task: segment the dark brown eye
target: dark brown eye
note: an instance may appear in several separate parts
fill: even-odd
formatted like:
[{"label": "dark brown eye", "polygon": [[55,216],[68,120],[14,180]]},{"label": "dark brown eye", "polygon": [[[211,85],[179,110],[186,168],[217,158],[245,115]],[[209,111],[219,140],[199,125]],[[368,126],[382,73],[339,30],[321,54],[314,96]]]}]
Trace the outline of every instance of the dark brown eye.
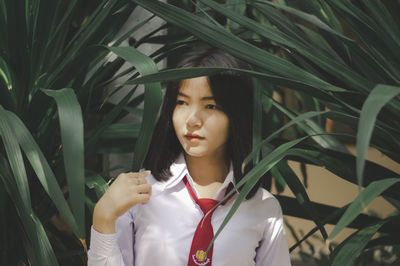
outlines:
[{"label": "dark brown eye", "polygon": [[215,105],[213,104],[212,104],[207,104],[206,107],[207,109],[211,109],[214,110],[219,108]]},{"label": "dark brown eye", "polygon": [[181,100],[177,100],[176,103],[176,105],[181,105],[185,104],[185,101]]}]

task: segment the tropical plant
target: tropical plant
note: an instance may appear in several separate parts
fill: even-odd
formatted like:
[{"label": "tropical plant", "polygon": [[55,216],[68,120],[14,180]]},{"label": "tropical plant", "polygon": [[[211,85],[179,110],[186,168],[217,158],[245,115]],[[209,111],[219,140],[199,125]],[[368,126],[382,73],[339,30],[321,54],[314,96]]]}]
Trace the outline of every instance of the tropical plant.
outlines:
[{"label": "tropical plant", "polygon": [[[118,46],[134,32],[145,24],[150,18],[132,27],[122,36],[116,35],[137,5],[127,0],[81,1],[44,0],[19,1],[1,0],[0,5],[0,204],[1,225],[0,265],[86,265],[86,242],[91,221],[91,213],[94,203],[107,187],[107,168],[104,173],[102,167],[102,155],[113,152],[133,151],[135,140],[150,135],[161,97],[161,91],[156,85],[132,98],[137,86],[129,86],[127,95],[117,104],[112,104],[106,100],[122,87],[113,88],[107,96],[103,88],[118,78],[117,72],[126,61],[120,58],[109,60],[111,45]],[[142,119],[141,109],[136,108],[149,95],[154,97],[146,106],[145,123],[125,125],[116,123],[121,117],[131,113]],[[145,153],[146,140],[140,140],[136,148],[135,165],[140,165]],[[155,66],[154,62],[132,48],[136,61],[143,62],[137,68]]]},{"label": "tropical plant", "polygon": [[[363,0],[296,1],[228,0],[217,2],[211,0],[183,1],[175,0],[168,3],[152,0],[55,1],[26,1],[0,0],[0,36],[8,36],[0,39],[0,173],[0,209],[4,231],[1,244],[1,264],[10,265],[28,263],[34,265],[85,264],[85,241],[90,224],[91,208],[107,187],[106,183],[109,169],[101,170],[100,155],[109,153],[134,151],[134,159],[129,169],[138,170],[146,152],[161,98],[161,82],[211,74],[227,70],[222,68],[168,69],[158,72],[154,63],[168,56],[171,62],[176,53],[200,40],[227,51],[250,64],[250,70],[236,70],[253,77],[255,86],[255,101],[253,137],[253,151],[246,160],[255,166],[237,186],[241,188],[241,194],[224,223],[228,222],[234,211],[263,174],[271,171],[279,192],[288,185],[297,199],[277,195],[285,214],[314,221],[316,227],[300,239],[293,249],[319,230],[325,240],[330,240],[345,227],[357,228],[357,232],[337,246],[331,246],[329,265],[351,265],[358,256],[358,264],[376,247],[391,245],[399,260],[399,235],[395,226],[400,217],[397,212],[385,220],[359,213],[379,194],[400,210],[399,174],[365,159],[366,149],[371,145],[396,162],[400,161],[400,128],[399,109],[400,61],[399,4],[393,1]],[[338,208],[310,201],[302,182],[288,165],[287,160],[322,166],[343,179],[359,185],[361,193],[351,204]],[[151,42],[162,44],[161,48],[148,58],[132,47],[119,47],[122,42],[148,19],[116,40],[116,33],[137,4],[168,22],[134,43],[135,47]],[[110,93],[127,87],[129,93],[116,105],[104,100],[103,88],[120,77],[130,79]],[[328,121],[340,122],[352,129],[354,134],[332,133],[325,130]],[[142,122],[121,125],[117,120],[129,113],[139,117]],[[286,104],[288,90],[300,104],[296,110]],[[357,143],[357,156],[351,155],[342,141]],[[131,99],[137,84],[145,83],[145,93]],[[133,66],[120,74],[115,73],[128,60]],[[323,226],[329,223],[337,225],[329,236]],[[154,36],[159,30],[167,28],[167,36]],[[119,56],[115,61],[106,57],[110,51]],[[136,106],[145,99],[143,114]],[[279,94],[283,101],[274,100],[273,94]]]},{"label": "tropical plant", "polygon": [[[235,70],[249,75],[256,80],[253,136],[254,144],[253,151],[247,158],[247,162],[254,161],[254,167],[237,186],[242,188],[241,193],[216,235],[221,231],[240,203],[264,173],[271,171],[280,190],[287,184],[297,199],[277,195],[285,214],[315,221],[315,228],[296,244],[292,250],[319,229],[325,241],[331,240],[345,227],[354,227],[357,231],[336,247],[331,247],[330,261],[331,265],[350,265],[363,253],[367,254],[373,248],[391,244],[397,253],[400,238],[395,226],[400,217],[397,212],[385,220],[360,213],[380,194],[399,211],[400,205],[399,186],[400,174],[365,159],[368,146],[373,147],[396,162],[400,162],[400,119],[399,115],[400,105],[400,38],[399,3],[394,1],[348,1],[344,0],[316,1],[303,1],[227,0],[218,2],[210,0],[160,2],[153,0],[132,0],[137,4],[163,19],[181,41],[193,42],[193,37],[225,50],[250,64],[252,70]],[[322,166],[341,178],[358,185],[360,193],[356,199],[348,205],[338,208],[310,201],[301,180],[288,165],[288,159],[302,163]],[[147,83],[205,75],[227,70],[219,68],[171,69],[155,74],[130,80],[127,84]],[[327,132],[326,127],[331,121],[344,124],[350,129],[350,133]],[[292,91],[300,107],[295,109],[285,104],[287,90]],[[344,145],[344,141],[357,144],[357,156],[352,155]],[[329,237],[323,225],[328,223],[336,225]],[[274,93],[280,94],[284,101],[278,102],[272,97]],[[399,253],[394,264],[399,262]],[[358,259],[359,265],[364,260]]]}]

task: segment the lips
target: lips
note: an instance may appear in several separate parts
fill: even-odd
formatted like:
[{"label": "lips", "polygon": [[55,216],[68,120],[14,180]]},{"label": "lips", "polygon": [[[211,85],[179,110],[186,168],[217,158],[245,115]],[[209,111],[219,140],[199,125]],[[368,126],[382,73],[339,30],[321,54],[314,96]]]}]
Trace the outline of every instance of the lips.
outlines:
[{"label": "lips", "polygon": [[199,141],[205,139],[205,138],[200,136],[196,134],[187,134],[183,136],[190,141]]}]

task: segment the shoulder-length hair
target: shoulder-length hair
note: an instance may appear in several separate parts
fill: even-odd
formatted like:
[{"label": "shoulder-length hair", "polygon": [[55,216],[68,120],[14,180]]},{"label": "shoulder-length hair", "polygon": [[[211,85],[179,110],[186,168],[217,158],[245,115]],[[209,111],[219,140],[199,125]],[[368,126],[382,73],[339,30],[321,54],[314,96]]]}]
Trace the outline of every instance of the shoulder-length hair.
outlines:
[{"label": "shoulder-length hair", "polygon": [[[236,72],[232,71],[226,71],[208,77],[209,84],[216,102],[222,109],[229,118],[229,130],[227,144],[227,151],[228,159],[232,162],[233,170],[233,174],[237,184],[248,171],[250,167],[246,167],[242,173],[242,166],[244,158],[251,152],[252,134],[253,87],[251,79]],[[151,170],[153,176],[160,181],[167,180],[171,177],[170,166],[183,151],[180,143],[176,135],[172,122],[172,116],[175,106],[181,82],[170,82],[167,87],[159,118],[154,131],[150,148],[144,163],[145,168]],[[177,68],[200,67],[248,68],[247,65],[232,56],[226,52],[206,45],[184,54],[181,61],[177,64]],[[248,198],[252,197],[255,193],[258,187],[257,185],[249,194]]]}]

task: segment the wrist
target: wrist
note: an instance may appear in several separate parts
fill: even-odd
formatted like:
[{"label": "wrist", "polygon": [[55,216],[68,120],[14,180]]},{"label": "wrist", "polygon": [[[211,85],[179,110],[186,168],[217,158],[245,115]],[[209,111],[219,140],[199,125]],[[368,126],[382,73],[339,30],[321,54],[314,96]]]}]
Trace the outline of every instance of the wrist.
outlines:
[{"label": "wrist", "polygon": [[105,212],[99,211],[96,204],[93,215],[93,227],[97,232],[105,234],[111,234],[115,233],[115,222],[117,218],[117,217],[113,215],[109,212]]}]

